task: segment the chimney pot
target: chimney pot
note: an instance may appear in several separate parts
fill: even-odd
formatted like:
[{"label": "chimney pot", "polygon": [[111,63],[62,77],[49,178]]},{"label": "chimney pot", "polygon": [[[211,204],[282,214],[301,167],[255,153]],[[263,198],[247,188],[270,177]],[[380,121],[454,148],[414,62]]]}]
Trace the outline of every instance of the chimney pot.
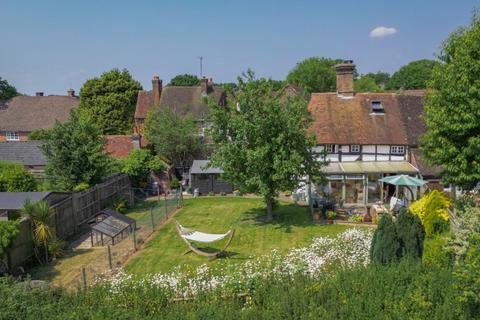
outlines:
[{"label": "chimney pot", "polygon": [[335,65],[336,72],[336,76],[337,94],[344,97],[353,97],[354,93],[354,77],[355,65],[352,60],[344,60],[342,63]]},{"label": "chimney pot", "polygon": [[209,82],[207,78],[207,77],[204,76],[201,80],[200,82],[201,88],[201,92],[203,96],[206,96],[208,93]]},{"label": "chimney pot", "polygon": [[162,79],[161,81],[158,75],[154,75],[152,79],[152,86],[154,102],[156,105],[160,103],[160,99],[162,91]]},{"label": "chimney pot", "polygon": [[36,92],[36,94],[34,95],[39,96],[44,96],[44,93],[42,92]]},{"label": "chimney pot", "polygon": [[74,97],[75,97],[75,92],[71,87],[67,92],[67,96]]}]

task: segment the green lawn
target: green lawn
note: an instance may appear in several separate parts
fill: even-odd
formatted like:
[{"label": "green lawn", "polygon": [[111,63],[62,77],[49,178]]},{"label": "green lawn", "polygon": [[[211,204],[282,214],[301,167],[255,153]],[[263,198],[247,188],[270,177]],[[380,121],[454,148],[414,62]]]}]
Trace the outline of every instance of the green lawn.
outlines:
[{"label": "green lawn", "polygon": [[[313,237],[326,236],[333,236],[347,229],[346,225],[319,225],[313,224],[308,209],[284,202],[276,209],[274,221],[266,223],[263,218],[265,214],[264,206],[261,199],[257,198],[225,197],[201,197],[203,198],[189,199],[185,200],[183,208],[174,217],[184,226],[211,233],[223,233],[232,228],[236,228],[236,234],[228,250],[229,257],[208,262],[207,258],[191,253],[183,255],[187,248],[185,244],[179,237],[172,221],[165,225],[126,266],[126,270],[134,273],[167,272],[176,266],[196,266],[207,262],[212,265],[224,263],[241,262],[256,256],[269,253],[273,248],[285,253],[289,248],[309,245]],[[222,242],[214,246],[221,248]]]}]

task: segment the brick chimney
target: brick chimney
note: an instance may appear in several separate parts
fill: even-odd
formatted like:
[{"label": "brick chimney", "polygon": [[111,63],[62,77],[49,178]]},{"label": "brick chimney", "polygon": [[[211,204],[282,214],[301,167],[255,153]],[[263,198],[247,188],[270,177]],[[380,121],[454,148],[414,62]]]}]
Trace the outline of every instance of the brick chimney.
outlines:
[{"label": "brick chimney", "polygon": [[352,60],[346,60],[341,63],[336,65],[335,64],[336,74],[336,79],[337,95],[344,97],[353,97],[354,93],[354,77],[355,65]]},{"label": "brick chimney", "polygon": [[71,87],[68,91],[67,89],[67,96],[71,97],[75,97],[75,92]]},{"label": "brick chimney", "polygon": [[201,80],[200,82],[201,88],[201,94],[204,96],[206,96],[208,93],[209,80],[204,76]]},{"label": "brick chimney", "polygon": [[152,79],[153,94],[154,100],[154,104],[159,104],[162,91],[162,80],[160,80],[158,75],[154,75]]},{"label": "brick chimney", "polygon": [[44,93],[42,92],[36,92],[35,96],[44,96]]}]

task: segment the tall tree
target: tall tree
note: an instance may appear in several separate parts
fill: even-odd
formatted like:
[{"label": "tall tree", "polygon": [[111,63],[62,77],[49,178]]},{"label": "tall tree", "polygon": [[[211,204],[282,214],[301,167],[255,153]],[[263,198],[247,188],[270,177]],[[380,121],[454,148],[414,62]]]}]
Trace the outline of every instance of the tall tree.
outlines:
[{"label": "tall tree", "polygon": [[200,84],[200,80],[197,76],[189,74],[182,74],[176,76],[170,80],[169,86],[197,86]]},{"label": "tall tree", "polygon": [[129,72],[125,69],[121,71],[116,68],[104,73],[99,77],[88,80],[84,83],[80,91],[80,109],[83,117],[90,119],[100,130],[101,134],[123,134],[132,130],[135,108],[138,91],[142,89],[141,84],[132,78]]},{"label": "tall tree", "polygon": [[316,57],[311,57],[299,62],[289,73],[287,77],[287,83],[302,85],[308,93],[321,92],[334,92],[336,89],[336,73],[334,67],[334,65],[342,61],[338,59],[337,60],[333,59]]},{"label": "tall tree", "polygon": [[316,144],[314,137],[306,132],[311,122],[306,100],[298,96],[290,96],[283,90],[275,91],[275,84],[266,79],[255,80],[252,70],[238,79],[238,89],[235,101],[230,100],[226,107],[218,105],[214,101],[210,101],[213,123],[211,132],[214,143],[214,152],[211,165],[223,168],[224,172],[223,178],[244,192],[256,193],[262,195],[266,203],[268,219],[272,219],[272,212],[275,198],[278,192],[291,190],[298,186],[299,181],[307,175],[314,177],[321,177],[320,169],[324,162],[318,161],[312,149]]},{"label": "tall tree", "polygon": [[424,118],[427,126],[427,131],[423,138],[423,151],[427,159],[433,164],[441,166],[443,170],[442,179],[447,183],[454,183],[467,190],[473,189],[480,180],[480,61],[479,57],[480,47],[480,14],[477,10],[472,19],[471,24],[452,33],[443,45],[439,58],[442,63],[437,65],[434,69],[432,77],[428,83],[429,89],[426,97]]},{"label": "tall tree", "polygon": [[375,73],[373,73],[371,72],[364,75],[363,76],[372,78],[377,85],[381,88],[385,88],[386,85],[390,78],[390,74],[385,72],[379,71]]},{"label": "tall tree", "polygon": [[357,92],[381,92],[383,91],[381,87],[376,83],[374,78],[375,77],[366,75],[362,75],[359,79],[355,80],[354,85],[354,91]]},{"label": "tall tree", "polygon": [[396,72],[392,76],[388,81],[386,85],[386,89],[390,90],[407,89],[422,89],[426,88],[426,82],[430,79],[432,75],[432,71],[434,67],[439,65],[439,62],[433,60],[424,59],[420,60],[414,61],[402,67]]},{"label": "tall tree", "polygon": [[9,84],[7,80],[0,77],[0,101],[8,100],[16,96],[20,95],[15,87]]},{"label": "tall tree", "polygon": [[84,184],[93,185],[101,181],[101,179],[111,173],[112,162],[104,153],[105,140],[101,135],[100,131],[93,122],[84,120],[79,117],[78,112],[73,111],[68,122],[62,123],[57,122],[44,141],[42,148],[47,160],[46,173],[52,185],[59,190],[70,191],[80,184]]},{"label": "tall tree", "polygon": [[165,157],[175,165],[180,166],[188,166],[197,156],[201,155],[203,147],[200,139],[198,135],[198,126],[191,115],[182,116],[177,114],[168,107],[154,108],[146,117],[144,130],[148,141],[152,143],[158,155]]},{"label": "tall tree", "polygon": [[20,164],[8,162],[0,161],[0,192],[22,192],[35,191],[37,186],[36,180],[32,174],[26,170],[24,166]]},{"label": "tall tree", "polygon": [[147,184],[147,178],[148,174],[152,171],[157,171],[164,170],[168,167],[158,156],[154,156],[149,149],[133,149],[125,158],[121,160],[121,171],[129,176],[131,182],[134,187],[145,187]]}]

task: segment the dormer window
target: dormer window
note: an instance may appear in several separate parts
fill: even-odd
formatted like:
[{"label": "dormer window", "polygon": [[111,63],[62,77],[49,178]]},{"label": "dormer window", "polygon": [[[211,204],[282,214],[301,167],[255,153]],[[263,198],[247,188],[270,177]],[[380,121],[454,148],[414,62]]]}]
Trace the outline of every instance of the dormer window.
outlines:
[{"label": "dormer window", "polygon": [[381,101],[376,100],[378,101],[373,101],[371,102],[372,110],[372,114],[384,114],[385,112],[385,111],[381,102]]}]

